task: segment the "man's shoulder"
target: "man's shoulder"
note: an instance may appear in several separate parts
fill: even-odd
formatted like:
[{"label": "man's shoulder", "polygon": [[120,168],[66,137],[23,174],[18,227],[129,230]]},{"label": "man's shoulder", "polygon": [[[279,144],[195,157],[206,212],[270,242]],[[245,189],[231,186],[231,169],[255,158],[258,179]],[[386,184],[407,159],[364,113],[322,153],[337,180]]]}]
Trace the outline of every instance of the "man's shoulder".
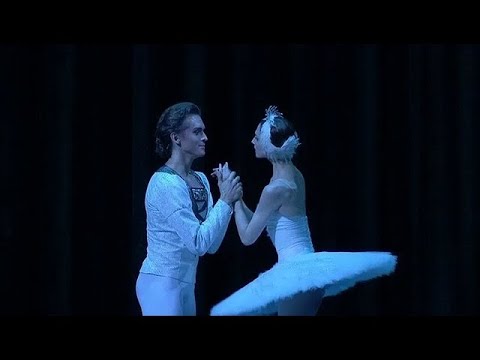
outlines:
[{"label": "man's shoulder", "polygon": [[177,175],[166,172],[158,171],[153,173],[150,179],[147,187],[147,191],[160,192],[168,192],[175,191],[176,189],[180,190],[184,188],[181,179]]}]

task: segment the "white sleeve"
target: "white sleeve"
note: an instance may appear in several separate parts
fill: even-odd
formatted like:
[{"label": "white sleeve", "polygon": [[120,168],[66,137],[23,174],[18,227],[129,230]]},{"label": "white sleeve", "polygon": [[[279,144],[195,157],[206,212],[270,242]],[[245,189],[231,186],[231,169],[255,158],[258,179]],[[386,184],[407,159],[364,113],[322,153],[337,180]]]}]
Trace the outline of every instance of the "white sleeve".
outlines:
[{"label": "white sleeve", "polygon": [[187,188],[183,187],[183,184],[177,183],[174,184],[170,183],[168,187],[162,186],[158,183],[155,190],[159,198],[163,199],[162,203],[159,207],[160,211],[164,214],[169,228],[176,232],[183,243],[191,253],[201,256],[208,252],[215,253],[220,246],[224,238],[230,222],[233,212],[231,206],[219,199],[214,206],[209,184],[208,180],[203,173],[197,172],[200,176],[208,194],[208,210],[206,220],[201,223],[195,215],[192,209],[191,199]]},{"label": "white sleeve", "polygon": [[169,226],[175,230],[189,251],[196,255],[201,256],[207,252],[214,253],[219,247],[222,242],[228,228],[232,213],[231,207],[221,199],[211,209],[208,214],[206,220],[202,223],[196,218],[190,206],[181,208],[171,214],[167,219]]}]

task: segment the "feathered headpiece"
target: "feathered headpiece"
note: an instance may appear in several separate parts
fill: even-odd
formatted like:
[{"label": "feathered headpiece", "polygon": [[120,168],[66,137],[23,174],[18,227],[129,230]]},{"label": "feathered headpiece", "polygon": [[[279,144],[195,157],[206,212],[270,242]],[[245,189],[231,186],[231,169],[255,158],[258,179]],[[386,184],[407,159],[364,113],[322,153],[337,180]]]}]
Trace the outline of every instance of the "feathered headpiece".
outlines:
[{"label": "feathered headpiece", "polygon": [[272,161],[290,161],[295,153],[296,149],[300,145],[299,138],[296,132],[285,141],[281,147],[278,147],[272,144],[271,139],[271,128],[275,126],[275,117],[283,117],[282,113],[278,111],[276,106],[269,106],[265,112],[265,121],[261,127],[259,138],[259,142],[265,152],[268,159]]}]

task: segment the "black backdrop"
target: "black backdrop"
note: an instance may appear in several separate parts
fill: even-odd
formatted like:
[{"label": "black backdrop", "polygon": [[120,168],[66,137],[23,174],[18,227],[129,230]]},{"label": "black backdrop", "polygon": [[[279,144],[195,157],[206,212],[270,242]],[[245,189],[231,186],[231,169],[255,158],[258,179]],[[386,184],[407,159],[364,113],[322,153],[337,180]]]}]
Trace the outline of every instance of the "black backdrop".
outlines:
[{"label": "black backdrop", "polygon": [[[306,177],[308,196],[307,205],[313,239],[317,250],[338,251],[387,250],[399,255],[398,269],[392,276],[366,283],[325,301],[319,315],[467,315],[479,313],[478,268],[479,213],[478,198],[479,165],[477,144],[480,91],[480,46],[464,44],[186,44],[146,45],[124,44],[5,44],[0,46],[1,187],[0,232],[1,314],[80,315],[84,314],[139,315],[134,288],[138,269],[145,253],[145,216],[142,199],[150,174],[162,164],[153,151],[153,130],[162,110],[176,101],[193,101],[201,107],[209,138],[206,157],[195,162],[195,168],[209,174],[213,166],[226,160],[243,178],[246,202],[253,208],[271,172],[268,162],[256,159],[250,142],[256,125],[268,105],[275,104],[296,124],[302,143],[295,161]],[[207,315],[210,307],[270,267],[276,261],[273,248],[265,235],[252,247],[241,246],[233,221],[218,253],[200,259],[197,287],[198,315]],[[212,181],[214,196],[218,197],[216,186]]]}]

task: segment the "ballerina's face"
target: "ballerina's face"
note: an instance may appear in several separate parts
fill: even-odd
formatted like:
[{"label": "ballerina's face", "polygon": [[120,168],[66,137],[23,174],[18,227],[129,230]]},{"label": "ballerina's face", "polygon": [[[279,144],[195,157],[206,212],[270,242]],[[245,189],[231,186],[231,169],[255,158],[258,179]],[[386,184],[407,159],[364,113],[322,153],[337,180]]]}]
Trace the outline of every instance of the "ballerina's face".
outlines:
[{"label": "ballerina's face", "polygon": [[259,141],[260,133],[262,124],[260,122],[257,127],[253,138],[251,142],[254,145],[255,155],[258,158],[262,158],[266,157],[265,151],[264,150]]}]

